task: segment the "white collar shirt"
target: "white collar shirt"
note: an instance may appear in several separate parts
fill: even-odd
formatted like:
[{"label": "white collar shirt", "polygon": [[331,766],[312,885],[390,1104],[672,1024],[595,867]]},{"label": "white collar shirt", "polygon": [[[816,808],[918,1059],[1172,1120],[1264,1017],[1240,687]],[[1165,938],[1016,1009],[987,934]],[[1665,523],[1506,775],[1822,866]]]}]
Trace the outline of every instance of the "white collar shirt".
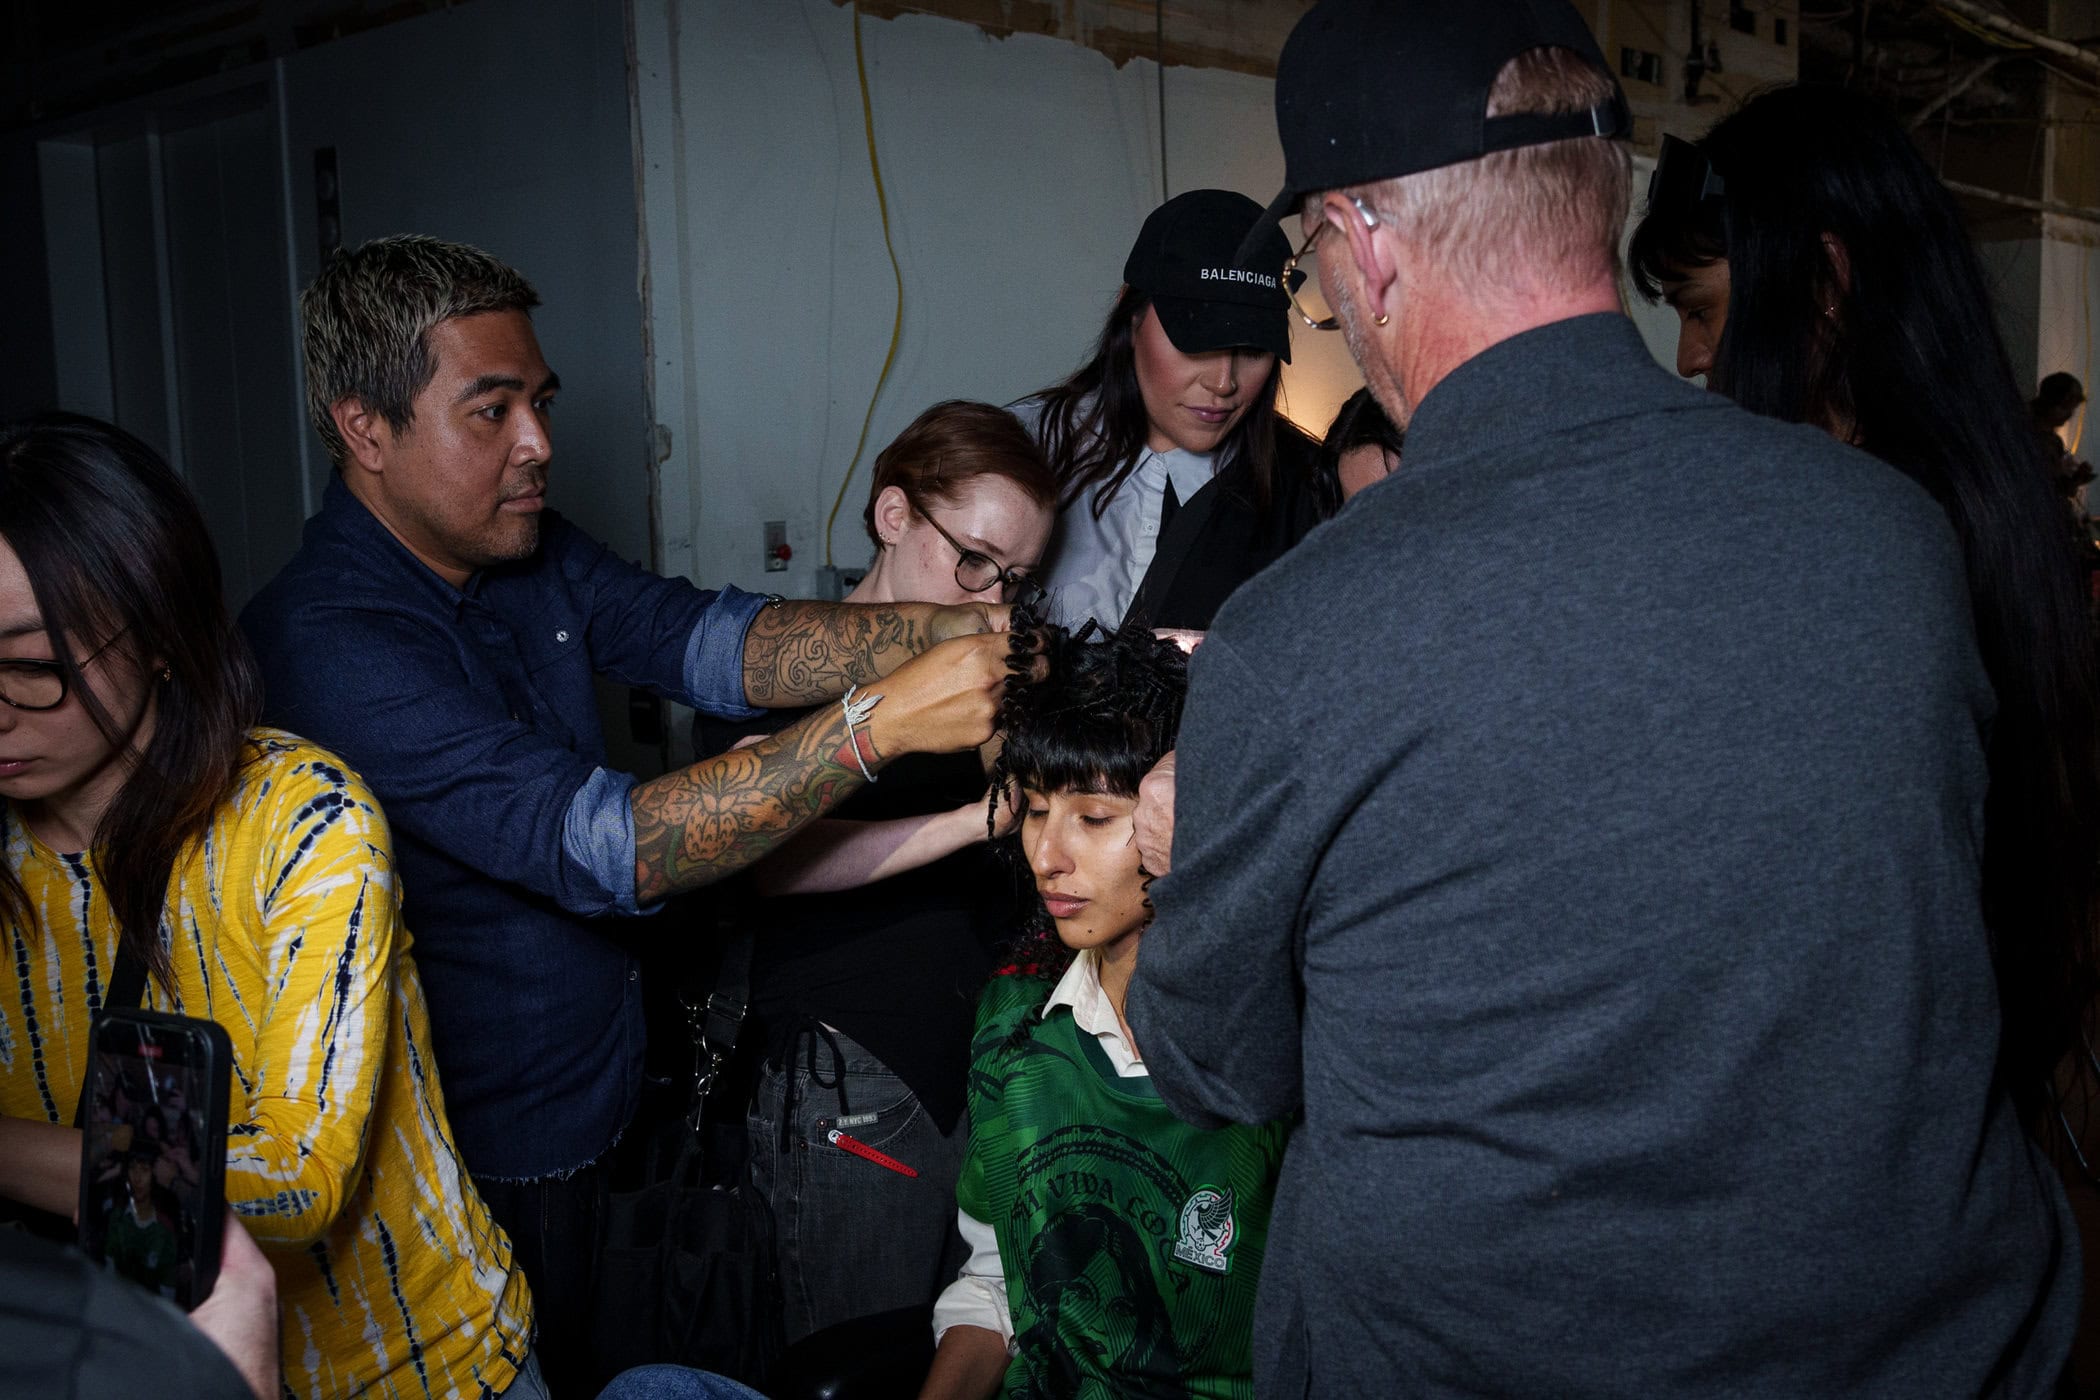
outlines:
[{"label": "white collar shirt", "polygon": [[[1089,491],[1061,511],[1048,557],[1036,575],[1047,591],[1046,603],[1051,621],[1073,628],[1093,617],[1110,629],[1121,623],[1154,559],[1159,538],[1166,485],[1171,481],[1178,501],[1185,506],[1213,477],[1217,454],[1197,454],[1176,447],[1164,453],[1145,448],[1137,464],[1096,517],[1093,506],[1102,488]],[[1012,406],[1012,411],[1039,441],[1040,401],[1031,399]]]},{"label": "white collar shirt", "polygon": [[1070,1007],[1076,1027],[1096,1038],[1119,1077],[1145,1077],[1149,1075],[1129,1038],[1125,1034],[1115,1010],[1100,982],[1097,953],[1092,949],[1080,950],[1047,999],[1040,1014],[1044,1019],[1059,1007]]}]

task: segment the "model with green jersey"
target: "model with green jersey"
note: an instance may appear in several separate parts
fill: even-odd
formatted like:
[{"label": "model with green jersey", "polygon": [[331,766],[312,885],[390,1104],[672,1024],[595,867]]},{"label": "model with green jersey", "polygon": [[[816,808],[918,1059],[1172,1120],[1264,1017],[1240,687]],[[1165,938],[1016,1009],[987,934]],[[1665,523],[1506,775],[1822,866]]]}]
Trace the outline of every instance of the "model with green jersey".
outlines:
[{"label": "model with green jersey", "polygon": [[1009,686],[1001,765],[1023,804],[1012,852],[1026,864],[1039,900],[1015,965],[993,979],[979,1006],[969,1087],[970,1139],[958,1194],[959,1224],[972,1256],[934,1311],[938,1346],[924,1397],[1252,1396],[1250,1320],[1286,1124],[1204,1131],[1177,1120],[1156,1094],[1121,1009],[1150,909],[1131,826],[1139,778],[1175,743],[1187,666],[1178,648],[1134,627],[1093,645],[1051,627],[1016,626],[1016,651],[1032,650],[1038,635],[1049,662],[1044,681]]}]

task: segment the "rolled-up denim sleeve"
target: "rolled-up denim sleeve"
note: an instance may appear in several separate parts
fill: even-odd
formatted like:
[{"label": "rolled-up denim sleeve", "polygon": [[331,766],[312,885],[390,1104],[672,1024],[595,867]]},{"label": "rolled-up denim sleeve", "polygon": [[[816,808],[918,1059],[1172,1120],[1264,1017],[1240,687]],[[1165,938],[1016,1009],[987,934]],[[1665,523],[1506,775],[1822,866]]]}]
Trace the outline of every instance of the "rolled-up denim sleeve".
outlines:
[{"label": "rolled-up denim sleeve", "polygon": [[767,597],[726,586],[716,594],[691,631],[685,653],[685,680],[688,702],[695,708],[725,719],[747,719],[764,712],[746,704],[743,658],[746,635],[759,610],[770,602]]},{"label": "rolled-up denim sleeve", "polygon": [[422,617],[324,602],[302,610],[303,645],[270,635],[258,646],[270,699],[268,719],[344,756],[380,797],[393,827],[494,880],[518,885],[582,916],[609,915],[634,906],[632,851],[623,874],[613,853],[623,834],[612,825],[631,781],[515,719],[499,692],[467,683],[452,643]]},{"label": "rolled-up denim sleeve", "polygon": [[743,681],[743,655],[746,633],[767,598],[733,588],[707,592],[680,578],[664,578],[632,564],[565,521],[555,519],[543,532],[542,548],[589,615],[589,648],[594,671],[726,719],[745,719],[764,712],[747,704]]},{"label": "rolled-up denim sleeve", "polygon": [[637,780],[633,775],[601,767],[592,772],[572,798],[562,825],[562,847],[567,858],[602,889],[606,903],[602,908],[578,912],[632,915],[646,911],[637,906],[635,832],[631,794]]}]

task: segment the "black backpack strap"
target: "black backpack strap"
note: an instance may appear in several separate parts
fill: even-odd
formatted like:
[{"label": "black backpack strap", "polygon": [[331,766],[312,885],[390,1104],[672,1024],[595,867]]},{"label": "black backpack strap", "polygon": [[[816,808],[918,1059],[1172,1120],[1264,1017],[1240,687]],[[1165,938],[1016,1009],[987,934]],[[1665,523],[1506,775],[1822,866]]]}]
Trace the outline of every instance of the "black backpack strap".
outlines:
[{"label": "black backpack strap", "polygon": [[[136,1009],[141,1005],[147,976],[146,965],[120,937],[117,958],[99,1010],[104,1012]],[[86,1076],[83,1072],[81,1096],[72,1122],[75,1128],[83,1127],[86,1107]]]}]

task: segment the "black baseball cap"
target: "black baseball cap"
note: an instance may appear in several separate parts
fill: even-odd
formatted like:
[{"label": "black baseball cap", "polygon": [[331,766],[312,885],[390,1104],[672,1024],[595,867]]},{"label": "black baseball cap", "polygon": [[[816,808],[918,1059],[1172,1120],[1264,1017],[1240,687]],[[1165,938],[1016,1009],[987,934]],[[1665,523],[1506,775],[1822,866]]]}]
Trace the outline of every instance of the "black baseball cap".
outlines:
[{"label": "black baseball cap", "polygon": [[1234,191],[1203,189],[1180,194],[1154,210],[1145,221],[1126,262],[1123,280],[1148,294],[1170,342],[1186,354],[1250,346],[1289,362],[1288,299],[1280,280],[1282,266],[1292,250],[1272,222],[1263,234],[1255,232],[1264,212],[1252,198]]},{"label": "black baseball cap", "polygon": [[1485,115],[1490,88],[1507,61],[1535,47],[1572,49],[1609,77],[1612,71],[1583,20],[1567,0],[1321,0],[1293,28],[1278,62],[1275,96],[1279,136],[1286,160],[1286,186],[1264,215],[1264,227],[1282,220],[1310,193],[1393,179],[1482,157],[1493,152],[1583,136],[1623,137],[1631,135],[1631,115],[1615,79],[1610,100],[1581,113]]}]

